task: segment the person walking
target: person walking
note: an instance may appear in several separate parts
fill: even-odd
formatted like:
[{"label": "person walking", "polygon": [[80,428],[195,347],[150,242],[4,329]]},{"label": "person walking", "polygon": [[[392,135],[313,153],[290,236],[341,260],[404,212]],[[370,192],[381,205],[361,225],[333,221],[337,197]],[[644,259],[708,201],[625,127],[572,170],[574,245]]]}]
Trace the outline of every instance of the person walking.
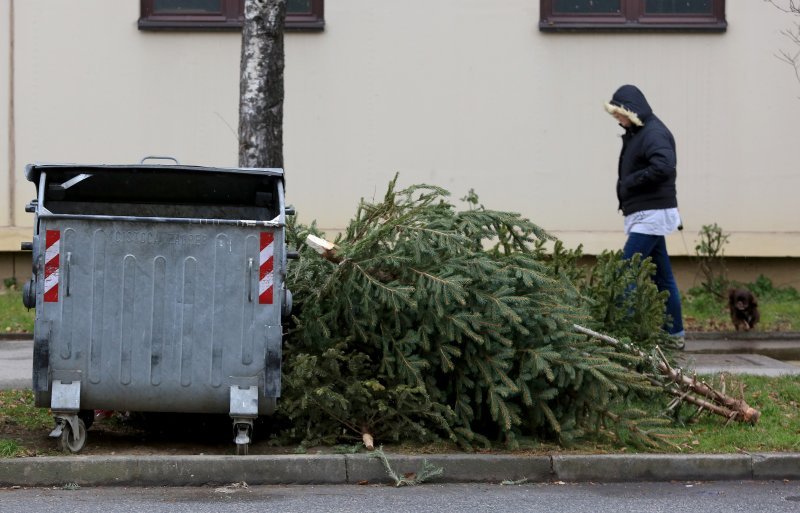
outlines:
[{"label": "person walking", "polygon": [[664,329],[674,337],[679,348],[683,348],[685,335],[682,317],[680,294],[674,278],[666,245],[665,236],[682,227],[678,208],[676,186],[676,149],[673,135],[666,126],[653,112],[643,93],[635,85],[622,85],[613,95],[611,101],[605,104],[605,108],[625,130],[618,165],[618,177],[616,189],[620,209],[624,217],[624,228],[627,238],[623,251],[624,258],[629,259],[638,252],[644,258],[650,257],[657,268],[653,278],[658,290],[669,292],[665,310],[669,317]]}]

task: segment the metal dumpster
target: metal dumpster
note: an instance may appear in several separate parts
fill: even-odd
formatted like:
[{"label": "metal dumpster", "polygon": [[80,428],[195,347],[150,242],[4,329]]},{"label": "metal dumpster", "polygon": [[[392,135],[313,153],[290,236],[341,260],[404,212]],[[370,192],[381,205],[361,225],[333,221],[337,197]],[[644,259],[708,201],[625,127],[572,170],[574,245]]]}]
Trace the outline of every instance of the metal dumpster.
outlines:
[{"label": "metal dumpster", "polygon": [[283,170],[184,166],[176,165],[28,165],[26,178],[36,185],[37,197],[25,209],[35,214],[33,241],[22,245],[33,252],[33,274],[22,295],[26,306],[36,308],[34,337],[33,384],[37,406],[51,408],[56,424],[51,434],[66,451],[80,452],[95,409],[153,412],[228,413],[233,420],[237,454],[247,454],[255,417],[273,413],[280,393],[282,322],[291,309],[291,293],[283,286],[286,268],[285,215],[294,213],[285,204]]}]

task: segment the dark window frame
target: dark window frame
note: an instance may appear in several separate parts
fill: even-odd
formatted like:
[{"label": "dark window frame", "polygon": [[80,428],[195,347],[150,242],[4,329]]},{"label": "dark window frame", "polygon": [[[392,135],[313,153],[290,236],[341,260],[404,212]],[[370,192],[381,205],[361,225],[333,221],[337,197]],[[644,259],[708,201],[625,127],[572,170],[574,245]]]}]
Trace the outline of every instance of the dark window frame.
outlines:
[{"label": "dark window frame", "polygon": [[603,13],[594,14],[578,13],[555,13],[553,0],[540,0],[540,15],[539,30],[545,32],[572,31],[678,31],[723,32],[727,29],[725,14],[725,0],[712,0],[712,14],[645,14],[644,9],[645,0],[620,0],[621,12],[609,14]]},{"label": "dark window frame", "polygon": [[[221,0],[221,9],[219,13],[159,13],[154,10],[154,0],[140,0],[140,17],[138,21],[138,29],[143,30],[240,30],[243,24],[243,0]],[[324,0],[310,0],[311,7],[310,11],[303,13],[287,13],[285,24],[285,30],[320,31],[324,29]]]}]

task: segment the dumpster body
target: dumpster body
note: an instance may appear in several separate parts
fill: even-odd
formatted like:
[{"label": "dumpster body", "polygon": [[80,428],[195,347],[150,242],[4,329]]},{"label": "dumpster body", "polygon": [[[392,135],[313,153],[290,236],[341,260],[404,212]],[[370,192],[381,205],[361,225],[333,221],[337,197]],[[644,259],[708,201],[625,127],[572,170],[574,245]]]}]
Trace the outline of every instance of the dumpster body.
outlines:
[{"label": "dumpster body", "polygon": [[35,303],[33,388],[38,406],[52,408],[57,423],[53,433],[67,450],[83,447],[79,436],[94,409],[158,412],[228,413],[235,420],[237,449],[246,452],[254,417],[273,413],[280,390],[282,320],[291,309],[291,296],[284,286],[286,264],[284,184],[281,169],[231,169],[168,165],[98,166],[58,165],[30,165],[25,174],[37,187],[37,200],[28,207],[36,216],[33,244],[33,276],[24,293],[26,304]]}]

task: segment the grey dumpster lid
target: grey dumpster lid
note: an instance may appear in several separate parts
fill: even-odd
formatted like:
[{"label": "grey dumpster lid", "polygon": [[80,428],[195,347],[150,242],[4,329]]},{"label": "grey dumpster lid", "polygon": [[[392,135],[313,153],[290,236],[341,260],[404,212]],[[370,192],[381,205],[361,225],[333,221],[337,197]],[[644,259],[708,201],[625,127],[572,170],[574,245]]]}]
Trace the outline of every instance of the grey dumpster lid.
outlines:
[{"label": "grey dumpster lid", "polygon": [[200,166],[184,165],[150,164],[130,164],[126,165],[112,164],[62,164],[38,163],[27,165],[25,173],[28,180],[37,184],[41,171],[51,169],[80,171],[85,172],[108,172],[138,170],[161,170],[195,172],[231,173],[268,176],[284,178],[284,171],[280,168],[235,168]]}]

